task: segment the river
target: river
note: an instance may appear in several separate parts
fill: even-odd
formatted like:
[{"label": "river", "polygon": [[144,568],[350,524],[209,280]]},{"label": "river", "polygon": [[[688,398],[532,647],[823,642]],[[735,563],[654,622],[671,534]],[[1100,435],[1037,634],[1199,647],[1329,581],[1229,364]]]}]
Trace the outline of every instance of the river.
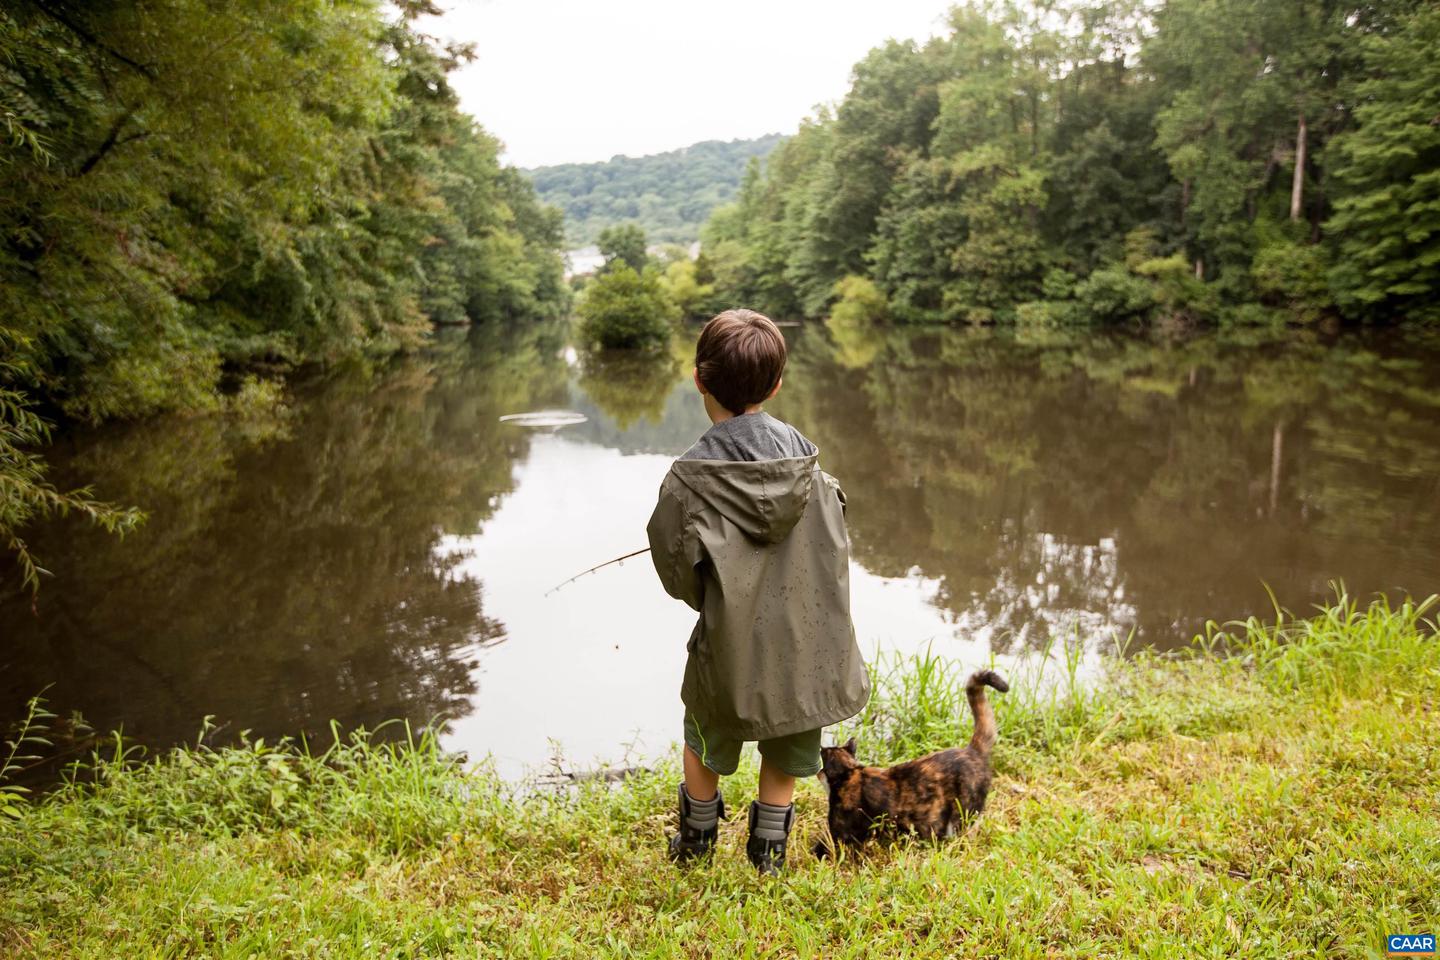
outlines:
[{"label": "river", "polygon": [[[37,525],[29,539],[51,574],[33,608],[27,595],[0,599],[0,717],[12,717],[42,688],[53,707],[152,747],[195,739],[207,714],[220,726],[211,738],[312,734],[394,718],[444,724],[443,742],[516,778],[560,755],[568,766],[640,761],[668,750],[680,731],[679,684],[692,613],[662,593],[645,556],[546,593],[576,571],[644,545],[645,523],[668,464],[708,426],[684,362],[695,330],[662,357],[588,357],[567,344],[563,327],[449,331],[425,354],[380,364],[355,364],[298,380],[286,408],[243,417],[171,417],[62,434],[51,453],[57,483],[93,483],[99,495],[146,508],[149,522],[123,541],[69,520]],[[1208,334],[1177,338],[933,329],[830,333],[812,324],[785,328],[792,352],[783,390],[768,409],[810,435],[849,496],[854,620],[865,652],[928,650],[971,663],[1013,663],[1059,637],[1082,645],[1087,663],[1120,642],[1171,649],[1216,619],[1269,614],[1271,597],[1302,613],[1342,579],[1354,595],[1440,590],[1440,344],[1432,334]],[[535,410],[573,411],[584,421],[539,428],[500,419]]]}]

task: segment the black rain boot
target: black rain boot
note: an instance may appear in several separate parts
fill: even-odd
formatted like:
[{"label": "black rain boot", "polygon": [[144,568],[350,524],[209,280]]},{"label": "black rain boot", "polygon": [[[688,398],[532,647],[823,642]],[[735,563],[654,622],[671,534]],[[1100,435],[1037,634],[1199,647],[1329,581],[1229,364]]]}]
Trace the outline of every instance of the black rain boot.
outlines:
[{"label": "black rain boot", "polygon": [[718,821],[725,816],[723,799],[718,790],[714,798],[708,801],[697,801],[691,798],[682,782],[679,787],[678,797],[679,817],[679,832],[671,837],[669,848],[670,858],[676,862],[686,862],[708,854],[713,850],[718,832]]},{"label": "black rain boot", "polygon": [[788,838],[794,819],[794,803],[782,807],[764,803],[757,800],[750,806],[749,823],[750,835],[746,846],[747,855],[760,874],[769,876],[778,875],[784,868]]}]

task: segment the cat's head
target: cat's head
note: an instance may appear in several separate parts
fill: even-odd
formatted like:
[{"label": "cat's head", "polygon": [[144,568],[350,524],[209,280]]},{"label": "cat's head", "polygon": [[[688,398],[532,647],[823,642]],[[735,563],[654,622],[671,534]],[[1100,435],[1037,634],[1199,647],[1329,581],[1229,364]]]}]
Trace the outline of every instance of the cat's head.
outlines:
[{"label": "cat's head", "polygon": [[856,758],[856,741],[853,737],[841,745],[821,748],[822,768],[817,777],[823,782],[841,781],[847,773],[862,766]]}]

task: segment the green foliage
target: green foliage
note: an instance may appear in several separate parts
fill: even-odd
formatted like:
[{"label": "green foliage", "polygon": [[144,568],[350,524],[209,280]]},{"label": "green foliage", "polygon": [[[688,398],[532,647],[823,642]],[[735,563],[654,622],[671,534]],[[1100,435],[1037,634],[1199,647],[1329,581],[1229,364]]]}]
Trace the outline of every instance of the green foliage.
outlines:
[{"label": "green foliage", "polygon": [[655,348],[668,343],[674,331],[673,322],[679,315],[674,304],[666,295],[657,269],[650,267],[640,272],[621,262],[598,274],[586,288],[577,307],[581,320],[580,335],[588,344],[607,349]]},{"label": "green foliage", "polygon": [[1160,257],[1141,261],[1133,267],[1134,273],[1155,281],[1154,298],[1160,308],[1159,315],[1170,319],[1201,320],[1213,317],[1217,314],[1219,294],[1213,286],[1204,283],[1196,277],[1192,266],[1179,253],[1166,257]]},{"label": "green foliage", "polygon": [[[561,313],[565,304],[559,213],[539,206],[526,179],[498,165],[498,143],[461,112],[447,74],[472,55],[464,46],[439,46],[408,23],[430,5],[406,3],[394,22],[367,0],[295,4],[273,0],[239,5],[165,0],[141,5],[62,2],[8,5],[0,13],[0,280],[0,386],[10,391],[6,417],[14,445],[43,439],[19,412],[35,399],[87,421],[219,408],[221,372],[259,362],[272,365],[380,354],[419,346],[435,324]],[[13,540],[14,526],[38,510],[37,460],[11,457],[0,477],[0,534]],[[79,496],[66,502],[109,523],[123,517]]]},{"label": "green foliage", "polygon": [[683,319],[707,319],[722,310],[716,299],[714,283],[700,281],[702,265],[684,257],[667,263],[660,279],[662,287],[667,297],[676,307]]},{"label": "green foliage", "polygon": [[1084,313],[1103,322],[1117,322],[1145,319],[1155,304],[1156,300],[1153,284],[1145,278],[1137,276],[1121,265],[1110,265],[1096,270],[1074,287],[1074,296]]},{"label": "green foliage", "polygon": [[[1158,8],[1084,0],[1039,6],[976,0],[951,10],[948,35],[924,44],[887,42],[856,65],[852,89],[835,110],[822,109],[744,182],[735,205],[715,210],[703,235],[721,297],[759,305],[775,314],[824,315],[842,276],[865,275],[878,285],[898,322],[1008,322],[1047,326],[1068,312],[1070,292],[1048,288],[1045,279],[1059,269],[1079,281],[1104,271],[1085,291],[1108,318],[1151,316],[1155,321],[1213,321],[1255,301],[1291,322],[1310,323],[1338,302],[1348,317],[1431,317],[1439,283],[1440,144],[1432,118],[1440,111],[1435,10],[1400,0],[1358,9],[1288,0],[1171,0]],[[1136,260],[1126,244],[1137,231],[1148,238],[1146,257]],[[1147,311],[1141,277],[1149,280],[1158,309]],[[1289,215],[1283,241],[1270,229]]]},{"label": "green foliage", "polygon": [[1440,322],[1440,130],[1440,10],[1432,4],[1418,4],[1412,13],[1399,18],[1392,33],[1365,37],[1362,43],[1363,73],[1353,89],[1355,128],[1338,135],[1332,149],[1334,174],[1339,186],[1334,211],[1325,228],[1340,239],[1331,278],[1337,304],[1349,316],[1374,319],[1398,315],[1425,322]]},{"label": "green foliage", "polygon": [[624,224],[608,227],[600,232],[597,244],[605,260],[603,269],[610,269],[623,264],[636,271],[643,271],[649,262],[645,231],[637,224]]},{"label": "green foliage", "polygon": [[54,720],[56,715],[45,709],[43,697],[35,696],[29,699],[26,706],[26,715],[15,723],[12,729],[6,731],[6,737],[0,744],[0,790],[0,823],[7,819],[21,819],[24,811],[23,805],[30,790],[14,780],[23,772],[26,763],[41,759],[41,754],[27,751],[42,750],[53,745],[46,737],[49,731],[49,721]]},{"label": "green foliage", "polygon": [[1196,275],[1195,267],[1180,252],[1164,255],[1162,245],[1153,229],[1140,226],[1124,237],[1125,265],[1130,272],[1153,282],[1153,300],[1158,308],[1154,314],[1157,318],[1188,321],[1206,320],[1217,316],[1219,296],[1215,288],[1202,282]]},{"label": "green foliage", "polygon": [[1076,276],[1071,272],[1062,268],[1053,268],[1046,272],[1041,284],[1042,291],[1045,296],[1053,300],[1062,300],[1073,296],[1076,283]]},{"label": "green foliage", "polygon": [[964,192],[958,208],[968,224],[966,239],[951,254],[957,277],[945,290],[946,314],[970,321],[990,321],[1015,302],[1038,294],[1047,256],[1039,229],[1039,219],[1045,195],[1044,173],[1031,165],[1013,164],[996,145],[983,145],[956,158],[951,171]]},{"label": "green foliage", "polygon": [[748,161],[768,155],[785,137],[773,134],[751,140],[706,141],[678,150],[637,158],[618,156],[604,162],[541,167],[526,171],[541,201],[563,209],[568,243],[578,246],[597,242],[605,228],[632,221],[658,242],[690,242],[700,237],[701,227],[712,211],[734,199]]},{"label": "green foliage", "polygon": [[867,324],[882,323],[888,319],[888,306],[885,298],[875,283],[863,276],[850,275],[840,280],[835,287],[836,302],[829,319],[831,324],[843,327],[859,327]]},{"label": "green foliage", "polygon": [[1258,245],[1251,269],[1251,275],[1257,295],[1264,303],[1284,309],[1286,315],[1296,321],[1309,322],[1319,319],[1328,309],[1331,302],[1324,248],[1298,240],[1278,230],[1260,230],[1260,235],[1271,234]]},{"label": "green foliage", "polygon": [[440,789],[460,760],[439,750],[432,731],[415,731],[403,723],[399,738],[381,738],[387,725],[342,736],[332,727],[331,744],[316,753],[308,743],[243,738],[239,746],[217,750],[208,748],[201,739],[193,748],[173,751],[168,762],[177,775],[155,783],[122,760],[102,767],[101,787],[110,798],[112,815],[140,832],[185,831],[204,838],[270,831],[290,831],[312,835],[346,829],[365,839],[379,853],[401,855],[429,848],[467,821],[465,799],[452,790]]},{"label": "green foliage", "polygon": [[0,85],[8,111],[34,131],[44,155],[18,141],[5,145],[0,264],[9,326],[28,339],[36,386],[72,413],[92,419],[195,406],[213,388],[218,362],[336,357],[412,345],[435,323],[552,311],[560,306],[559,217],[537,206],[526,180],[498,166],[496,142],[459,111],[446,74],[470,55],[464,47],[438,48],[403,21],[387,23],[369,3],[227,7],[172,0],[134,10],[114,5],[40,5],[4,12],[0,54],[9,65]]},{"label": "green foliage", "polygon": [[868,255],[872,277],[888,294],[895,318],[903,322],[935,322],[949,319],[944,308],[947,287],[957,279],[953,253],[968,235],[968,223],[955,198],[949,167],[941,161],[915,156],[904,161],[887,198],[887,204],[877,218],[876,236]]},{"label": "green foliage", "polygon": [[[32,519],[76,512],[109,531],[124,534],[144,520],[144,513],[134,508],[124,509],[94,499],[89,488],[61,492],[46,479],[46,464],[39,455],[30,451],[49,440],[49,426],[34,410],[26,395],[20,391],[0,386],[0,542],[18,567],[22,587],[36,594],[43,571],[20,532]],[[20,373],[15,366],[0,359],[0,375]],[[0,348],[9,340],[0,327]]]},{"label": "green foliage", "polygon": [[[1207,738],[1248,724],[1247,713],[1269,698],[1310,706],[1346,698],[1365,699],[1386,692],[1405,698],[1416,697],[1437,678],[1420,666],[1440,651],[1440,640],[1427,617],[1440,605],[1440,595],[1392,604],[1381,597],[1363,606],[1337,586],[1334,599],[1310,618],[1299,618],[1277,607],[1273,618],[1210,624],[1177,658],[1146,651],[1105,661],[1106,682],[1098,684],[1082,675],[1084,648],[1078,636],[1050,643],[1006,675],[1012,691],[1000,696],[991,693],[1001,740],[1019,768],[1039,762],[1039,757],[1101,738],[1113,744],[1165,734]],[[928,652],[890,656],[877,665],[875,690],[865,710],[836,734],[841,739],[855,734],[864,754],[886,764],[940,749],[955,742],[955,718],[969,715],[965,686],[970,669]],[[1215,693],[1196,702],[1196,694],[1207,687]]]},{"label": "green foliage", "polygon": [[1023,329],[1057,328],[1073,324],[1083,324],[1089,322],[1091,318],[1081,310],[1079,305],[1073,300],[1035,300],[1016,305],[1014,312],[1014,321],[1016,326]]},{"label": "green foliage", "polygon": [[1266,689],[1278,696],[1324,698],[1392,696],[1418,698],[1436,675],[1434,659],[1440,639],[1432,619],[1440,597],[1433,595],[1418,601],[1407,597],[1395,605],[1382,596],[1363,607],[1336,584],[1334,599],[1310,617],[1297,617],[1276,605],[1273,623],[1257,617],[1221,625],[1212,622],[1197,643],[1208,649],[1219,649],[1250,664]]}]

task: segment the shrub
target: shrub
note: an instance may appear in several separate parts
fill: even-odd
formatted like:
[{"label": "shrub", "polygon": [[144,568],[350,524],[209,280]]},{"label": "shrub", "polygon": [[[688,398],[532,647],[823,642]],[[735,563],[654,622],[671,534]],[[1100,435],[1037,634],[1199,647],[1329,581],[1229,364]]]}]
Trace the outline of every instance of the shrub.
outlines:
[{"label": "shrub", "polygon": [[1046,273],[1042,281],[1042,292],[1047,300],[1065,300],[1072,297],[1077,280],[1076,276],[1068,270],[1056,267]]},{"label": "shrub", "polygon": [[1074,301],[1064,300],[1037,300],[1018,304],[1015,309],[1014,319],[1017,326],[1031,328],[1048,328],[1065,326],[1084,321],[1083,312]]},{"label": "shrub", "polygon": [[1156,303],[1156,292],[1153,284],[1145,278],[1134,275],[1122,266],[1112,265],[1097,270],[1074,287],[1075,296],[1084,312],[1095,319],[1107,322],[1119,322],[1135,318],[1143,319],[1152,311]]},{"label": "shrub", "polygon": [[718,312],[715,301],[715,289],[713,283],[704,283],[700,281],[696,263],[686,257],[669,262],[660,280],[663,291],[684,318],[706,318]]},{"label": "shrub", "polygon": [[1160,257],[1141,262],[1134,269],[1135,274],[1154,280],[1154,294],[1159,308],[1168,318],[1199,319],[1215,316],[1219,306],[1218,296],[1214,287],[1195,277],[1193,267],[1180,252],[1166,257]]},{"label": "shrub", "polygon": [[871,280],[862,276],[848,275],[835,284],[834,293],[838,300],[831,312],[830,320],[832,324],[848,326],[885,322],[888,318],[888,309],[885,296]]},{"label": "shrub", "polygon": [[1328,265],[1320,246],[1298,242],[1286,237],[1278,237],[1261,245],[1252,263],[1251,274],[1256,289],[1265,303],[1286,308],[1293,312],[1293,319],[1300,322],[1312,322],[1320,318],[1332,305],[1327,279]]},{"label": "shrub", "polygon": [[663,290],[657,270],[647,269],[642,274],[621,263],[617,264],[595,278],[586,289],[578,308],[581,319],[581,335],[589,344],[605,348],[629,349],[655,347],[666,343],[673,332],[672,321],[677,315],[676,309]]}]

